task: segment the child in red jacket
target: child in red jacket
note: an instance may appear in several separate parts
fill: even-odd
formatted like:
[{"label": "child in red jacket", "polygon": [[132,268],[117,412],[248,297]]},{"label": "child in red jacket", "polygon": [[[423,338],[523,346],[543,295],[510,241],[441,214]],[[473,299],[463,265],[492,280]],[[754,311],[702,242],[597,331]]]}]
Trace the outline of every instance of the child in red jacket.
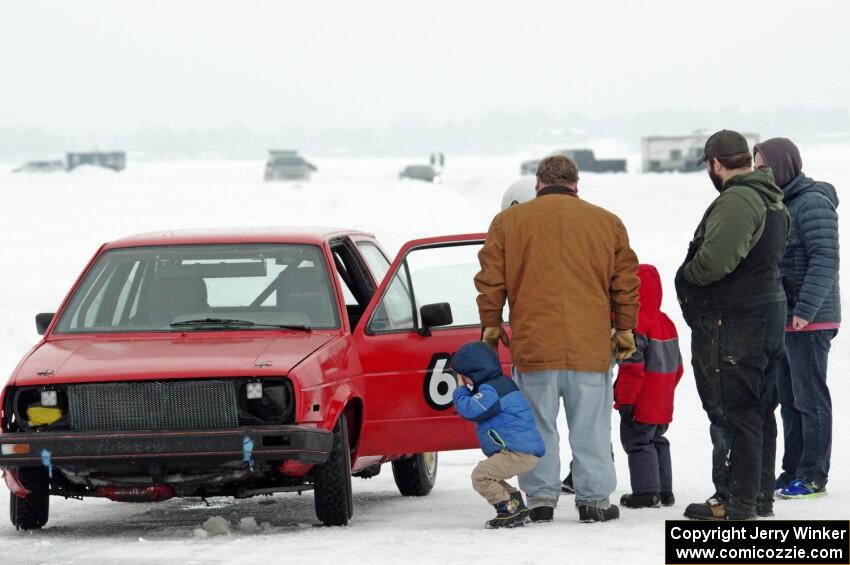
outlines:
[{"label": "child in red jacket", "polygon": [[663,436],[672,420],[675,388],[683,373],[683,369],[676,328],[667,315],[661,312],[662,290],[659,274],[654,266],[642,264],[637,271],[640,279],[640,309],[635,333],[637,352],[620,365],[614,391],[615,405],[621,416],[620,436],[623,447],[628,455],[632,492],[621,497],[621,506],[636,508],[671,506],[675,501],[672,489],[672,472],[669,441]]}]

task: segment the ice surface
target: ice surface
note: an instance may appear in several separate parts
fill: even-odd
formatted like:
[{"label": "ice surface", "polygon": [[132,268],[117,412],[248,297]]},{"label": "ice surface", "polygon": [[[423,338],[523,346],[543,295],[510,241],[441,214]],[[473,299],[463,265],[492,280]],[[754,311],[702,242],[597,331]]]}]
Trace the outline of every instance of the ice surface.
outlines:
[{"label": "ice surface", "polygon": [[220,516],[213,516],[204,521],[202,525],[203,530],[212,535],[225,535],[230,533],[230,524],[227,519]]},{"label": "ice surface", "polygon": [[[570,497],[563,497],[554,523],[507,531],[486,531],[481,528],[493,511],[470,487],[469,472],[482,455],[476,451],[441,453],[437,486],[427,498],[399,496],[388,469],[369,481],[354,479],[355,516],[349,528],[315,528],[312,494],[286,494],[238,501],[230,499],[174,499],[160,504],[130,504],[91,499],[82,502],[52,498],[50,522],[42,532],[18,533],[0,514],[0,563],[17,563],[234,563],[238,564],[324,562],[487,563],[495,561],[517,563],[623,562],[656,565],[663,562],[663,519],[679,518],[686,502],[702,500],[711,494],[709,428],[688,370],[677,392],[676,419],[670,428],[677,506],[658,510],[624,510],[618,523],[579,524]],[[191,162],[133,163],[123,172],[40,175],[17,175],[0,165],[0,262],[4,266],[0,302],[0,366],[7,375],[37,339],[33,318],[37,312],[54,311],[92,254],[105,241],[136,232],[185,227],[289,225],[345,225],[374,232],[392,255],[405,240],[423,236],[486,230],[507,186],[518,177],[519,159],[450,159],[442,185],[396,180],[406,160],[320,160],[313,181],[296,184],[262,182],[263,157],[251,162]],[[666,292],[664,307],[681,329],[687,367],[689,334],[680,317],[671,282],[694,228],[715,192],[705,175],[629,175],[581,175],[580,196],[615,212],[624,220],[639,258],[660,268]],[[828,497],[812,501],[777,501],[776,518],[847,518],[850,459],[846,441],[850,414],[841,408],[850,404],[848,333],[843,331],[834,342],[830,367],[833,401],[836,406],[833,466]],[[835,183],[840,196],[850,183],[850,148],[844,146],[802,147],[807,174]],[[618,483],[615,499],[629,490],[627,462],[613,427]],[[227,522],[231,535],[203,537],[201,523],[217,517]],[[247,517],[263,527],[246,535]],[[0,486],[0,508],[7,505],[9,492]],[[845,251],[850,232],[842,229]]]}]

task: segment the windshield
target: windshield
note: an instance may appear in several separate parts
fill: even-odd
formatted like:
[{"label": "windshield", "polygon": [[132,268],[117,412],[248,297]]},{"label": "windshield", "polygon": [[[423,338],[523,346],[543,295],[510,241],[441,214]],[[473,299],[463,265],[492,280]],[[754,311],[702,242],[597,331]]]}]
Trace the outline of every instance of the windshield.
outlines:
[{"label": "windshield", "polygon": [[[185,331],[193,329],[211,329],[210,320],[230,321],[221,329],[263,329],[271,325],[326,329],[339,327],[335,297],[321,249],[311,245],[244,244],[240,245],[192,245],[145,247],[110,250],[104,253],[88,271],[63,312],[55,329],[57,333],[152,331]],[[200,324],[191,324],[199,320],[207,322]]]}]

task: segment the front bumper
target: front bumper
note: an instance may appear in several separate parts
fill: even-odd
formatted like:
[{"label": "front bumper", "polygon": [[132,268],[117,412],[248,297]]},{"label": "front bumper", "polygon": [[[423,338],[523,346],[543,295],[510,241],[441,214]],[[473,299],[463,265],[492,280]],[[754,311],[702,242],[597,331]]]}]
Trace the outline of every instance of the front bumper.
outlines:
[{"label": "front bumper", "polygon": [[214,466],[231,462],[278,461],[291,460],[309,464],[323,464],[332,450],[333,434],[323,429],[294,425],[250,426],[231,429],[167,431],[0,433],[0,467],[25,467],[45,465],[82,465],[94,467],[127,464],[146,464],[179,465],[198,467]]}]

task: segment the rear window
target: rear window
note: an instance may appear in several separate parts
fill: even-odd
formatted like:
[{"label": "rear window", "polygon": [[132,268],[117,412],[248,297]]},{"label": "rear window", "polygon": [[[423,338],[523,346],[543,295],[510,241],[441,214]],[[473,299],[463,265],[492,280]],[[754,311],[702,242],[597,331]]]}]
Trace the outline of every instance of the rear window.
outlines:
[{"label": "rear window", "polygon": [[171,324],[204,319],[227,319],[261,324],[306,326],[317,329],[339,328],[335,296],[322,252],[318,246],[302,245],[243,244],[239,245],[193,245],[142,247],[106,251],[87,272],[62,313],[55,331],[61,333],[150,331],[184,331]]}]

